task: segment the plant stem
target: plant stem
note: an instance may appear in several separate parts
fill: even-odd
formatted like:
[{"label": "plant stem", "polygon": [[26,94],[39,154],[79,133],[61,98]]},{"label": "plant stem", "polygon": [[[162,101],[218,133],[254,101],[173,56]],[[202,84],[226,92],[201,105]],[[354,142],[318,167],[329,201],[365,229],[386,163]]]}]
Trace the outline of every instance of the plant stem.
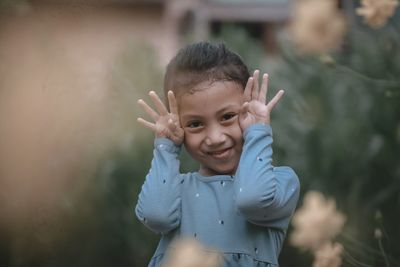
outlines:
[{"label": "plant stem", "polygon": [[378,255],[381,254],[381,251],[373,248],[369,246],[364,244],[363,242],[356,239],[350,235],[345,233],[341,233],[341,236],[350,242],[355,243],[356,245],[361,247],[361,248],[366,250],[370,252],[368,253],[373,253]]},{"label": "plant stem", "polygon": [[355,266],[369,267],[373,267],[373,266],[362,262],[358,260],[351,256],[351,254],[345,250],[343,250],[344,254],[344,255],[349,261],[349,263],[355,264]]},{"label": "plant stem", "polygon": [[378,238],[378,244],[381,252],[385,261],[386,267],[390,267],[390,265],[389,260],[383,247],[382,240],[381,238]]},{"label": "plant stem", "polygon": [[371,82],[377,83],[380,84],[387,86],[395,86],[400,87],[400,81],[394,81],[379,79],[375,79],[367,76],[347,66],[339,64],[336,64],[338,70],[341,71],[346,72],[350,74],[352,74],[360,78],[361,79]]}]

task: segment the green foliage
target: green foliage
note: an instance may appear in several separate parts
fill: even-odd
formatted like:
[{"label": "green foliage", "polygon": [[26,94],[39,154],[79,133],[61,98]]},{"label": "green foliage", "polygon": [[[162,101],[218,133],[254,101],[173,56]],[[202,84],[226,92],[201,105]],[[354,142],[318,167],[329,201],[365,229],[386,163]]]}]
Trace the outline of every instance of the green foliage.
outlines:
[{"label": "green foliage", "polygon": [[[340,238],[346,249],[344,261],[346,266],[352,263],[351,255],[371,266],[382,266],[384,262],[384,254],[374,237],[374,228],[382,228],[384,232],[383,241],[383,248],[390,258],[391,264],[399,264],[400,251],[396,243],[400,236],[399,225],[400,221],[395,211],[400,208],[400,66],[400,36],[399,29],[391,26],[379,31],[374,31],[356,26],[350,30],[346,44],[341,51],[332,56],[333,61],[328,61],[316,56],[302,57],[295,54],[290,46],[282,44],[284,60],[276,73],[271,74],[272,79],[271,87],[278,85],[286,89],[286,96],[274,112],[273,128],[275,133],[275,158],[279,164],[286,164],[293,167],[298,173],[302,184],[302,193],[311,190],[319,190],[336,199],[340,207],[348,216],[347,228]],[[380,221],[375,220],[376,211],[383,215]],[[295,263],[288,260],[285,265],[291,266]]]},{"label": "green foliage", "polygon": [[246,32],[245,28],[238,26],[234,24],[223,24],[219,33],[211,38],[211,41],[216,42],[224,42],[229,49],[235,52],[240,55],[245,63],[246,63],[250,70],[254,70],[261,67],[263,58],[264,51],[263,50],[260,42],[254,38],[253,38]]},{"label": "green foliage", "polygon": [[139,192],[149,168],[152,155],[153,134],[137,124],[136,117],[145,115],[136,103],[139,98],[146,98],[150,89],[161,93],[162,74],[157,62],[153,49],[144,43],[133,40],[117,59],[112,68],[113,79],[111,85],[115,94],[123,96],[117,104],[126,107],[125,112],[131,116],[135,138],[130,147],[123,149],[129,153],[118,154],[113,158],[114,166],[106,178],[108,182],[105,190],[99,189],[102,193],[98,208],[100,223],[99,228],[96,232],[98,236],[94,239],[97,243],[97,250],[91,253],[94,257],[89,261],[97,266],[146,266],[156,247],[159,237],[143,226],[136,218],[134,210]]}]

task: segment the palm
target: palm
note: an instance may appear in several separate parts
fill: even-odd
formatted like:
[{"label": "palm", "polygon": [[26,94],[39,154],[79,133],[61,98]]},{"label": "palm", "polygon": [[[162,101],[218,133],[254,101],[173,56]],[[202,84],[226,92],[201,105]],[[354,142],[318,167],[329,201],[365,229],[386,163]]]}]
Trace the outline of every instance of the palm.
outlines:
[{"label": "palm", "polygon": [[262,84],[259,88],[258,81],[259,71],[255,71],[253,77],[250,78],[246,86],[244,94],[244,99],[245,103],[243,104],[239,119],[240,126],[243,131],[252,125],[257,123],[264,124],[270,124],[270,114],[272,110],[277,103],[283,95],[284,91],[280,90],[267,104],[266,101],[266,97],[268,89],[268,75],[264,74]]},{"label": "palm", "polygon": [[252,101],[248,103],[248,109],[247,116],[241,116],[240,123],[242,129],[244,129],[248,127],[253,124],[255,124],[262,120],[264,118],[268,116],[269,112],[265,105],[265,104],[262,103],[258,101]]},{"label": "palm", "polygon": [[176,133],[176,129],[170,127],[171,122],[175,125],[178,121],[179,123],[179,119],[176,115],[168,113],[170,114],[168,114],[163,116],[159,116],[159,117],[155,122],[155,133],[157,137],[166,137],[170,138]]},{"label": "palm", "polygon": [[154,123],[149,122],[141,118],[138,118],[139,123],[140,123],[151,130],[155,133],[156,137],[164,137],[168,138],[173,141],[177,145],[182,144],[184,136],[184,132],[180,125],[177,104],[175,96],[172,92],[168,92],[168,99],[170,108],[169,112],[155,92],[151,91],[149,94],[156,107],[157,112],[150,107],[146,102],[141,99],[138,102],[146,112],[153,119]]}]

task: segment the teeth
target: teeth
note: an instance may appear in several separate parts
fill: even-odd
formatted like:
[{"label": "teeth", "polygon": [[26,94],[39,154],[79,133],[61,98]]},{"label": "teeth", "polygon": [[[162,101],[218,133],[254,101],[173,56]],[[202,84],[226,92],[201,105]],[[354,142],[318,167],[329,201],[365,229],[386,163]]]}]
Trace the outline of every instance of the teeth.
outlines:
[{"label": "teeth", "polygon": [[209,154],[214,155],[219,155],[224,153],[229,149],[226,149],[222,150],[213,152],[209,152]]}]

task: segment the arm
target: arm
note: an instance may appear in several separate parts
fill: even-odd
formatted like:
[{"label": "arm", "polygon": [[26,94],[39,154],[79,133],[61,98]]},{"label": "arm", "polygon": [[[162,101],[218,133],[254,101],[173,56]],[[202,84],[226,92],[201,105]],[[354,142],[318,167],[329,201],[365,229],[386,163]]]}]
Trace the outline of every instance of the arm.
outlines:
[{"label": "arm", "polygon": [[156,137],[154,144],[153,161],[152,159],[151,168],[142,187],[135,210],[136,215],[147,227],[156,232],[164,234],[176,228],[180,222],[180,189],[181,179],[179,179],[179,167],[180,163],[178,158],[181,144],[182,144],[184,135],[183,130],[180,126],[178,116],[178,110],[175,97],[172,92],[168,92],[168,100],[171,111],[170,113],[154,91],[149,94],[158,112],[154,110],[142,100],[137,101],[141,106],[150,116],[154,120],[154,124],[141,118],[137,121],[155,133]]},{"label": "arm", "polygon": [[239,212],[251,222],[260,225],[283,229],[287,228],[289,221],[298,201],[300,184],[297,176],[291,168],[287,167],[272,167],[272,131],[269,125],[256,124],[245,130],[244,137],[245,141],[241,159],[236,173],[235,186],[236,205]]},{"label": "arm", "polygon": [[268,89],[268,75],[263,75],[261,88],[258,84],[259,72],[257,69],[252,77],[250,77],[245,89],[244,96],[244,102],[241,113],[239,117],[239,122],[243,132],[244,144],[241,159],[237,170],[235,182],[235,193],[236,205],[239,212],[251,222],[260,225],[286,229],[290,218],[296,206],[299,194],[299,182],[297,177],[293,170],[287,167],[278,167],[276,168],[272,166],[272,130],[270,126],[270,113],[283,95],[284,91],[281,90],[266,104],[266,97]]},{"label": "arm", "polygon": [[181,180],[179,176],[179,155],[180,147],[176,146],[172,141],[166,138],[156,138],[154,144],[153,159],[151,164],[151,168],[142,187],[135,210],[136,215],[142,223],[153,231],[159,233],[166,233],[176,228],[180,222],[180,190]]}]

